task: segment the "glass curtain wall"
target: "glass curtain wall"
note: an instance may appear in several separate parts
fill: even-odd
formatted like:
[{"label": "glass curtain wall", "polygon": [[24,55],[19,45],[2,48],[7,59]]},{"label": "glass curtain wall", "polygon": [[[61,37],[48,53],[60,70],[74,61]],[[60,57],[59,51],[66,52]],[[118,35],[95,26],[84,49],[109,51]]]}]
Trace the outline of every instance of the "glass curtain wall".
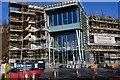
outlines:
[{"label": "glass curtain wall", "polygon": [[75,23],[80,22],[80,10],[78,9],[69,11],[61,12],[60,12],[49,15],[50,21],[49,20],[50,26],[55,26],[62,25]]},{"label": "glass curtain wall", "polygon": [[59,54],[59,59],[58,59],[60,63],[68,63],[70,61],[75,61],[79,60],[78,48],[77,37],[75,33],[71,33],[69,34],[59,35],[55,38],[59,41],[57,41],[59,46],[59,51],[58,56]]}]

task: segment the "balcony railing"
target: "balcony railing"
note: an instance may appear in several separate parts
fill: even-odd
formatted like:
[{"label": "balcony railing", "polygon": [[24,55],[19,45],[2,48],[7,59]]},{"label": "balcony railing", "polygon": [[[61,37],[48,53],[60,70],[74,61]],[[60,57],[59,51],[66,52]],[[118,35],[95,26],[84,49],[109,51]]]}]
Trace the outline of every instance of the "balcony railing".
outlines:
[{"label": "balcony railing", "polygon": [[112,56],[109,55],[105,56],[105,59],[120,59],[120,56]]},{"label": "balcony railing", "polygon": [[10,29],[21,30],[22,30],[22,26],[16,26],[12,25],[11,24]]},{"label": "balcony railing", "polygon": [[10,50],[20,50],[22,49],[18,46],[12,46],[11,45]]},{"label": "balcony railing", "polygon": [[22,41],[22,39],[20,38],[11,38],[10,41]]},{"label": "balcony railing", "polygon": [[111,20],[99,19],[91,19],[91,21],[103,22],[108,23],[118,24],[118,20]]},{"label": "balcony railing", "polygon": [[92,26],[92,28],[99,29],[111,30],[120,31],[120,29],[119,28],[115,28],[105,27],[96,26]]},{"label": "balcony railing", "polygon": [[120,37],[120,34],[116,34],[108,33],[89,33],[92,35],[103,35],[116,37]]},{"label": "balcony railing", "polygon": [[29,11],[24,11],[24,14],[35,15],[35,12]]},{"label": "balcony railing", "polygon": [[47,46],[40,44],[42,45],[38,45],[33,44],[29,45],[25,45],[23,46],[23,50],[33,50],[45,48]]},{"label": "balcony railing", "polygon": [[59,6],[63,6],[70,5],[76,3],[74,0],[69,0],[71,1],[61,2],[54,4],[45,6],[46,10],[48,8],[58,7]]},{"label": "balcony railing", "polygon": [[111,52],[120,52],[120,49],[90,49],[90,50],[94,51],[98,51]]},{"label": "balcony railing", "polygon": [[21,22],[22,18],[20,17],[12,17],[11,15],[10,19],[13,20],[20,20]]}]

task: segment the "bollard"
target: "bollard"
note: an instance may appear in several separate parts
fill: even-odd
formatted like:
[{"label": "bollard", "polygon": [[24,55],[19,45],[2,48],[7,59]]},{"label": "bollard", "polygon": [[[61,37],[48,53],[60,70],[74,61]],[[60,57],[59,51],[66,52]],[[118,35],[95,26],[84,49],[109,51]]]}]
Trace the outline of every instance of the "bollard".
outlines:
[{"label": "bollard", "polygon": [[56,75],[56,70],[54,68],[54,77],[56,80],[57,73]]},{"label": "bollard", "polygon": [[35,80],[35,74],[33,72],[32,79],[33,80]]},{"label": "bollard", "polygon": [[93,70],[93,80],[95,80],[95,76],[96,72],[95,67]]},{"label": "bollard", "polygon": [[77,77],[79,77],[79,72],[80,71],[76,70]]},{"label": "bollard", "polygon": [[29,79],[28,78],[27,72],[25,75],[25,80]]},{"label": "bollard", "polygon": [[59,70],[57,68],[56,73],[57,74],[56,77],[58,80],[59,78]]},{"label": "bollard", "polygon": [[35,80],[35,74],[33,72],[32,79],[33,80]]},{"label": "bollard", "polygon": [[97,74],[97,71],[94,67],[94,74]]}]

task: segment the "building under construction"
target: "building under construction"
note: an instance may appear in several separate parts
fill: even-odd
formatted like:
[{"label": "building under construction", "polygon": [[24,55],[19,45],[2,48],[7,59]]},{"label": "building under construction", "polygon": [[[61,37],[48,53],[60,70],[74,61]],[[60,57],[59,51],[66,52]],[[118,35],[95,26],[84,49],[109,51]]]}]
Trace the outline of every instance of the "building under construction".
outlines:
[{"label": "building under construction", "polygon": [[120,64],[120,31],[119,20],[114,18],[101,16],[90,16],[89,19],[89,44],[91,55],[91,60],[93,60],[93,63],[97,64],[102,62],[111,63]]},{"label": "building under construction", "polygon": [[120,55],[120,27],[118,23],[118,19],[110,18],[112,17],[94,16],[90,16],[88,20],[88,18],[80,2],[72,0],[69,1],[56,3],[50,5],[46,5],[43,10],[43,8],[26,4],[10,2],[9,5],[9,55],[10,61],[11,59],[18,60],[44,60],[49,62],[50,63],[57,61],[60,63],[64,64],[73,65],[96,64],[103,62],[112,63],[119,63]]},{"label": "building under construction", "polygon": [[46,41],[47,41],[46,37],[47,33],[47,30],[45,26],[44,13],[44,11],[42,7],[39,7],[30,5],[23,3],[25,4],[20,3],[10,2],[9,5],[9,56],[10,54],[9,58],[16,61],[17,60],[47,60],[48,58],[46,46]]},{"label": "building under construction", "polygon": [[87,46],[88,40],[88,35],[87,37],[88,28],[87,21],[88,19],[83,7],[82,7],[81,3],[75,0],[69,0],[71,1],[61,2],[45,6],[45,13],[46,27],[50,28],[49,29],[49,63],[56,61],[57,61],[62,64],[74,65],[73,66],[75,69],[75,65],[85,65],[83,64],[88,63],[90,58],[89,57],[88,44]]}]

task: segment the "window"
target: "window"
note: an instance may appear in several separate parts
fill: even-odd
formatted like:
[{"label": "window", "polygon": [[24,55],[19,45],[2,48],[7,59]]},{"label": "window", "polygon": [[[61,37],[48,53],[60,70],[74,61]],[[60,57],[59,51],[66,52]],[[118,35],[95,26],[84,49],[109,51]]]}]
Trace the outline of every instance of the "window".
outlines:
[{"label": "window", "polygon": [[80,21],[80,10],[78,9],[76,10],[69,11],[63,12],[62,12],[55,14],[50,15],[49,20],[50,20],[49,24],[50,22],[50,26],[54,26],[68,24],[75,23]]},{"label": "window", "polygon": [[70,10],[68,13],[68,24],[72,23],[72,15]]},{"label": "window", "polygon": [[77,12],[78,18],[78,23],[80,20],[80,10],[78,8]]},{"label": "window", "polygon": [[54,26],[58,25],[57,24],[57,14],[55,14],[54,17]]},{"label": "window", "polygon": [[58,24],[61,25],[62,25],[62,14],[58,14]]},{"label": "window", "polygon": [[62,37],[58,37],[58,42],[60,47],[62,46],[61,43],[62,45],[61,38]]},{"label": "window", "polygon": [[63,24],[67,24],[67,13],[65,13],[67,12],[63,13]]},{"label": "window", "polygon": [[62,34],[58,35],[57,40],[57,41],[59,45],[59,49],[62,50],[69,49],[67,50],[71,49],[75,48],[73,49],[77,48],[78,44],[77,41],[77,37],[75,33],[67,34],[69,33],[65,34],[60,35]]},{"label": "window", "polygon": [[50,26],[53,26],[53,15],[51,15],[50,14],[49,19]]},{"label": "window", "polygon": [[74,11],[73,12],[73,23],[76,23],[77,21],[77,14],[76,10]]}]

